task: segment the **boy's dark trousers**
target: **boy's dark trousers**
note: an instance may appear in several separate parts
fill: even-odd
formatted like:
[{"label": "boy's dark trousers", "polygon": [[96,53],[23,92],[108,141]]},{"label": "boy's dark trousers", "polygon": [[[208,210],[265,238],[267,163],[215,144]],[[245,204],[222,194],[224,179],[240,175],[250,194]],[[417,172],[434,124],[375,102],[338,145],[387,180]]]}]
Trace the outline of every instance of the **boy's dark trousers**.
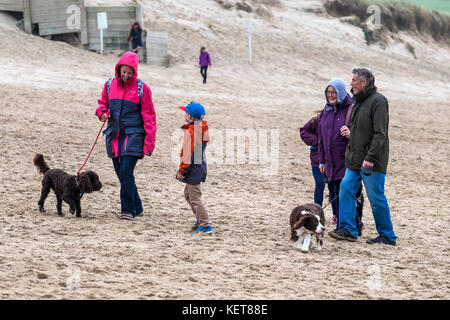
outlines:
[{"label": "boy's dark trousers", "polygon": [[208,66],[201,66],[200,68],[200,72],[203,77],[203,83],[206,83],[207,76],[207,72]]}]

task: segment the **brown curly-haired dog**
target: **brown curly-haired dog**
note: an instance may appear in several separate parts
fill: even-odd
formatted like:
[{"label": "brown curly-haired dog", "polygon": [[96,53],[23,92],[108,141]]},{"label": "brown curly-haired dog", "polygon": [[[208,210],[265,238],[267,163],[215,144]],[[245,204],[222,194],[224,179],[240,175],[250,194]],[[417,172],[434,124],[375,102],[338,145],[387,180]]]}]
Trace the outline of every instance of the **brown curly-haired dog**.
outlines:
[{"label": "brown curly-haired dog", "polygon": [[63,200],[70,205],[70,212],[73,214],[76,210],[76,216],[81,218],[81,212],[80,199],[84,193],[90,193],[101,189],[102,185],[97,174],[91,170],[81,174],[78,178],[76,175],[70,175],[59,169],[50,169],[46,163],[42,154],[36,154],[33,161],[40,173],[44,174],[40,199],[38,203],[40,212],[45,212],[44,205],[45,200],[51,188],[54,191],[57,199],[57,209],[58,215],[63,216],[62,207],[62,202]]}]

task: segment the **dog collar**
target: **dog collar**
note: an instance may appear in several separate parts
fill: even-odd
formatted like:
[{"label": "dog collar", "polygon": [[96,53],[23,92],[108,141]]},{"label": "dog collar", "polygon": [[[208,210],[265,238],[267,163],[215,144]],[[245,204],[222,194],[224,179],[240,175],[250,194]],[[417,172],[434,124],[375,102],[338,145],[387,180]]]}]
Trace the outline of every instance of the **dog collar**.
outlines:
[{"label": "dog collar", "polygon": [[75,178],[76,186],[79,187],[80,183],[80,175],[77,175]]},{"label": "dog collar", "polygon": [[[75,177],[76,187],[79,188],[80,184],[80,175],[78,175]],[[79,198],[80,196],[80,200],[82,198],[83,194],[80,190]]]}]

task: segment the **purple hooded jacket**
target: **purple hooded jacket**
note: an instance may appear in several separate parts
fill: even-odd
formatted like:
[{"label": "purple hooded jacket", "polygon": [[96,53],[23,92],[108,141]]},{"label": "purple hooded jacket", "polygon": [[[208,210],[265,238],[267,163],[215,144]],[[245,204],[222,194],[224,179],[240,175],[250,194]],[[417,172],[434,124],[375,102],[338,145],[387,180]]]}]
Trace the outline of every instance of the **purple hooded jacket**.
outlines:
[{"label": "purple hooded jacket", "polygon": [[211,59],[209,54],[206,50],[205,52],[201,53],[199,57],[199,65],[202,66],[207,66],[211,65]]},{"label": "purple hooded jacket", "polygon": [[[340,128],[344,125],[349,107],[353,104],[353,101],[349,94],[347,93],[344,99],[334,106],[328,103],[323,110],[318,126],[318,131],[319,141],[318,145],[319,153],[319,163],[325,165],[325,173],[329,181],[334,181],[343,179],[345,172],[345,153],[348,142],[348,139],[340,134]],[[351,120],[349,120],[348,126],[350,129]]]},{"label": "purple hooded jacket", "polygon": [[[318,134],[318,124],[319,120],[313,120],[314,118],[310,120],[309,120],[304,126],[300,128],[300,136],[304,143],[309,146],[318,146],[319,139]],[[317,148],[315,151],[310,151],[310,155],[311,165],[313,167],[319,167],[319,160],[320,156]]]}]

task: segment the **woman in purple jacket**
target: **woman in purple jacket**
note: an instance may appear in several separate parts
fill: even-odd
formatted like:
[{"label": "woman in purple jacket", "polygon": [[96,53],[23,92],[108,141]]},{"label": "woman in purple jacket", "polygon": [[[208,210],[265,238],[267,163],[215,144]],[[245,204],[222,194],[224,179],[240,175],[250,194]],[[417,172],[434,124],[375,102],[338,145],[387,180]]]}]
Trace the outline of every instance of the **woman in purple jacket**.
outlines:
[{"label": "woman in purple jacket", "polygon": [[199,58],[200,72],[203,77],[203,83],[206,84],[208,66],[211,66],[211,59],[209,53],[207,52],[205,47],[201,47],[200,54]]},{"label": "woman in purple jacket", "polygon": [[300,128],[300,136],[303,141],[306,145],[310,146],[310,156],[312,171],[313,176],[315,181],[314,202],[322,206],[323,202],[323,195],[325,184],[324,177],[319,168],[318,136],[318,125],[320,117],[321,111],[317,111],[315,116],[307,122],[304,126]]},{"label": "woman in purple jacket", "polygon": [[[347,92],[345,83],[342,79],[336,78],[330,81],[325,89],[326,104],[322,112],[318,126],[318,131],[319,167],[328,182],[329,198],[331,202],[333,214],[333,220],[338,226],[339,208],[339,196],[340,184],[345,174],[345,153],[348,142],[349,131],[342,131],[342,127],[345,125],[350,128],[351,118],[351,111],[350,106],[353,106],[353,100]],[[356,217],[358,227],[362,229],[362,225],[360,217]],[[362,213],[362,203],[358,212]]]}]

